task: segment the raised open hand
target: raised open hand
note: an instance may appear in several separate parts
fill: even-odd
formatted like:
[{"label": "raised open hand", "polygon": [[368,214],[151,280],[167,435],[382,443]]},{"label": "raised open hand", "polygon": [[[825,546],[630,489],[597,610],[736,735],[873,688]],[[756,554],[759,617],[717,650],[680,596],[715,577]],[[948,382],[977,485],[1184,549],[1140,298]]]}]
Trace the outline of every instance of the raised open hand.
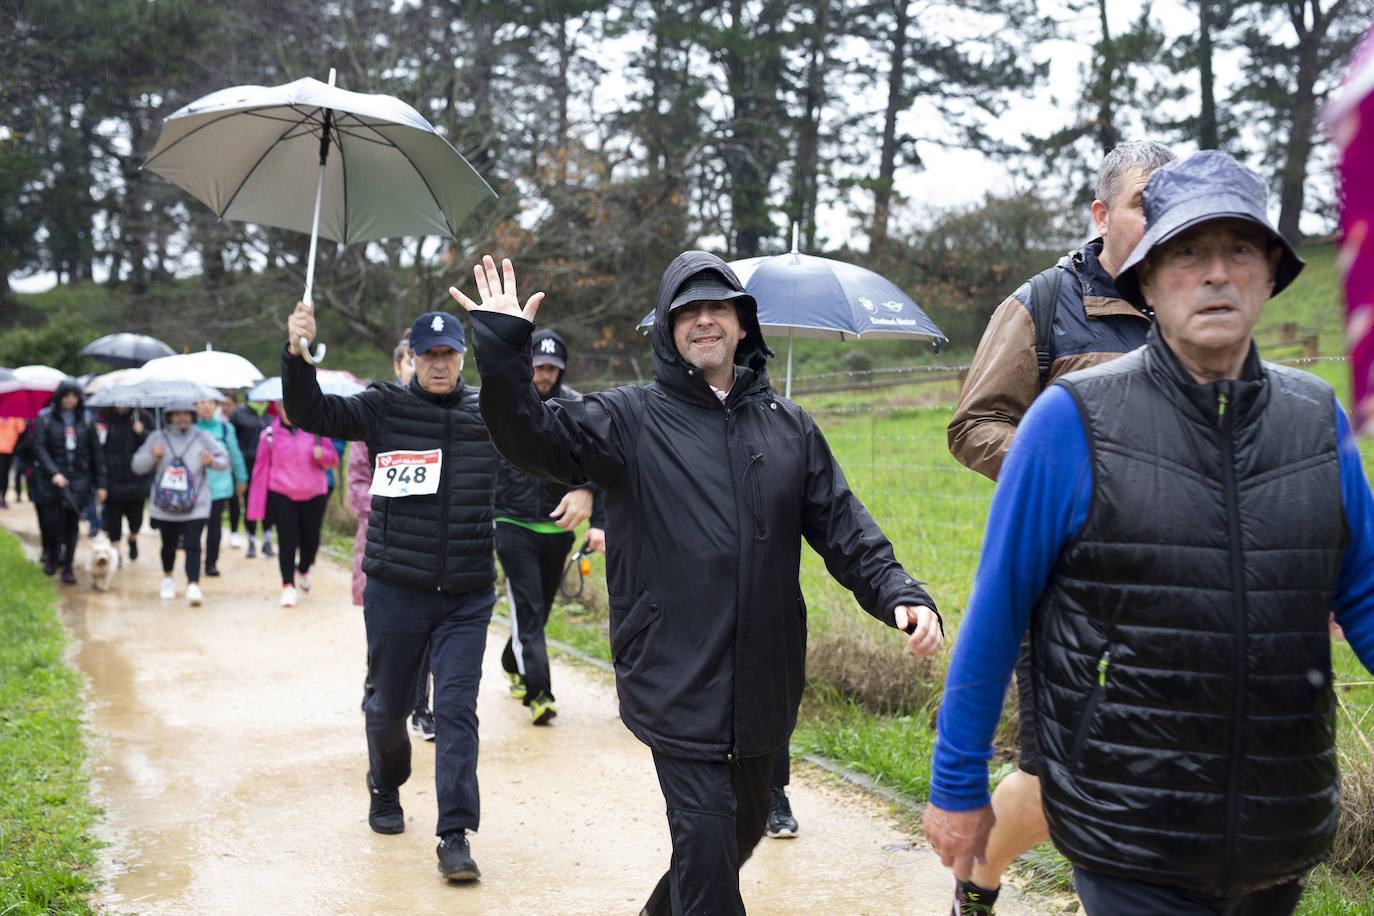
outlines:
[{"label": "raised open hand", "polygon": [[475,303],[455,287],[449,287],[449,294],[467,311],[491,311],[521,317],[533,322],[545,294],[541,292],[533,294],[522,307],[517,296],[515,275],[512,262],[508,259],[502,259],[502,272],[498,273],[494,259],[489,255],[484,255],[481,264],[474,266],[473,270],[481,303]]}]

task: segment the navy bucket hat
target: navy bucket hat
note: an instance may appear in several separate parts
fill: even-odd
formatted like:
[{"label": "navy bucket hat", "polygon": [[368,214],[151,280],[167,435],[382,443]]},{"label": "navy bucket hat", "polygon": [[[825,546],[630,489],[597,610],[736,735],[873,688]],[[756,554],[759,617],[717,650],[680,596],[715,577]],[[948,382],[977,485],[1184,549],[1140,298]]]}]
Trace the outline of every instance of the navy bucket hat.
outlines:
[{"label": "navy bucket hat", "polygon": [[1215,150],[1204,150],[1186,158],[1167,163],[1153,172],[1141,194],[1146,226],[1145,232],[1113,281],[1120,296],[1138,308],[1148,307],[1141,293],[1137,268],[1153,248],[1202,223],[1218,219],[1242,219],[1261,226],[1281,250],[1271,297],[1286,288],[1302,269],[1305,263],[1270,223],[1265,213],[1266,193],[1262,179],[1226,153]]}]

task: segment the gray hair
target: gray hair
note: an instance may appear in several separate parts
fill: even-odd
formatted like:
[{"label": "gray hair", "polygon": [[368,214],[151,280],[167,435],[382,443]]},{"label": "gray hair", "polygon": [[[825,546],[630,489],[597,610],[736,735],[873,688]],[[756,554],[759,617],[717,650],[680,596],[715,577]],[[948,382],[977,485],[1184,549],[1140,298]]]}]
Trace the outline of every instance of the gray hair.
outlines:
[{"label": "gray hair", "polygon": [[1106,155],[1098,171],[1095,192],[1096,197],[1110,208],[1115,201],[1127,172],[1134,168],[1138,168],[1147,175],[1177,157],[1168,147],[1151,140],[1131,140],[1119,145]]}]

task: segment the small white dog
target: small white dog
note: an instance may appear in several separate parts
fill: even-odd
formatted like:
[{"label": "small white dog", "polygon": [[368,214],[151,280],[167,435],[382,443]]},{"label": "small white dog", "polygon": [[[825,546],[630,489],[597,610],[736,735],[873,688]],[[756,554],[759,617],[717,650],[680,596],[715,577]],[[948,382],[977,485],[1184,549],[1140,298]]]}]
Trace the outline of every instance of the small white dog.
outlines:
[{"label": "small white dog", "polygon": [[86,562],[86,569],[90,576],[92,587],[99,591],[107,591],[121,561],[121,557],[105,532],[101,530],[91,536]]}]

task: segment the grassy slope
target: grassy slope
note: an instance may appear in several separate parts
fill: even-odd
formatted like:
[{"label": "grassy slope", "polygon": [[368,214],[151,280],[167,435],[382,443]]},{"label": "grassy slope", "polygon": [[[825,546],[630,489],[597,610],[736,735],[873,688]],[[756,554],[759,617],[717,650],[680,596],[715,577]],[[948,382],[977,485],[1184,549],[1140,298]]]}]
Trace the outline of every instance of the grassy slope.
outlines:
[{"label": "grassy slope", "polygon": [[17,539],[0,531],[0,582],[5,582],[5,600],[0,603],[0,914],[82,914],[91,912],[81,895],[89,889],[95,849],[87,832],[98,813],[88,799],[80,677],[64,663],[65,636],[56,619],[52,586],[34,564],[24,559]]}]

